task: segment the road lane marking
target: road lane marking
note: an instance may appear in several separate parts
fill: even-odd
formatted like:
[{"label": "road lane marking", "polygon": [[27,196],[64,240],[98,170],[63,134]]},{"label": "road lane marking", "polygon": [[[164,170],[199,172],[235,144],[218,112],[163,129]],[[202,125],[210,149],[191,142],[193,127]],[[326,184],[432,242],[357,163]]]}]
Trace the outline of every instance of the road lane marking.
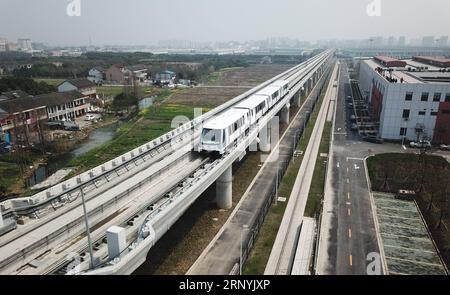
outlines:
[{"label": "road lane marking", "polygon": [[346,170],[348,174],[349,171],[349,168],[347,166]]},{"label": "road lane marking", "polygon": [[351,208],[348,208],[348,216],[351,216]]},{"label": "road lane marking", "polygon": [[349,201],[350,199],[350,193],[349,191],[347,195],[348,199]]},{"label": "road lane marking", "polygon": [[349,238],[353,237],[352,236],[352,232],[350,228],[349,227],[348,232]]},{"label": "road lane marking", "polygon": [[361,158],[347,157],[347,161],[350,160],[365,161],[363,160],[365,159]]},{"label": "road lane marking", "polygon": [[340,163],[338,161],[337,163],[337,168],[341,167],[340,166]]},{"label": "road lane marking", "polygon": [[353,255],[349,255],[349,263],[351,267],[353,265],[352,256]]},{"label": "road lane marking", "polygon": [[346,181],[348,182],[346,183],[350,183],[350,181],[348,177]]}]

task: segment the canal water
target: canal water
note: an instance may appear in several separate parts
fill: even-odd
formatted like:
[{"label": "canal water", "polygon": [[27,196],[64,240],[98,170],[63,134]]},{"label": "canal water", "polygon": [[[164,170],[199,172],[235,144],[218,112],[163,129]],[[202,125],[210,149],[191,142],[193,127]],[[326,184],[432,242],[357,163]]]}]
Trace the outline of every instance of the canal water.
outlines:
[{"label": "canal water", "polygon": [[85,153],[95,148],[100,146],[106,142],[110,140],[115,136],[118,125],[117,124],[113,124],[100,128],[99,128],[92,132],[86,141],[81,144],[75,149],[69,152],[53,157],[49,159],[47,164],[43,164],[38,167],[33,174],[26,181],[26,186],[31,187],[43,181],[51,175],[57,171],[63,168],[67,168],[69,163],[72,159]]}]

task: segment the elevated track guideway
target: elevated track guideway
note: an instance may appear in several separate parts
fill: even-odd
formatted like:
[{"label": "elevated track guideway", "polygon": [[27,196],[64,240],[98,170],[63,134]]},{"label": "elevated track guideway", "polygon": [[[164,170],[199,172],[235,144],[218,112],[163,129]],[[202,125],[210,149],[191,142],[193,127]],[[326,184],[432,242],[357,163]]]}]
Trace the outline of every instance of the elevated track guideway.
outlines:
[{"label": "elevated track guideway", "polygon": [[[293,100],[298,100],[302,91],[309,91],[320,73],[333,54],[333,50],[328,50],[256,87],[203,115],[180,126],[174,126],[174,130],[117,158],[28,198],[6,200],[1,205],[3,220],[17,220],[19,225],[15,229],[0,236],[0,274],[49,274],[53,273],[120,274],[130,274],[145,261],[148,251],[167,231],[187,209],[213,182],[227,174],[233,162],[240,159],[248,146],[256,140],[259,132],[279,111]],[[279,79],[289,80],[290,92],[243,137],[232,148],[219,158],[196,152],[203,122],[217,115]],[[111,226],[120,226],[126,233],[126,246],[117,257],[109,257],[106,233]],[[89,253],[81,199],[84,196],[93,249],[93,261]]]},{"label": "elevated track guideway", "polygon": [[279,229],[265,270],[265,275],[287,275],[299,273],[299,269],[304,269],[300,262],[296,261],[296,257],[298,257],[307,245],[304,239],[300,241],[306,245],[299,245],[299,237],[310,188],[324,128],[326,122],[331,96],[335,93],[333,86],[338,75],[338,66],[337,62],[334,66],[330,81],[315,124],[301,165]]}]

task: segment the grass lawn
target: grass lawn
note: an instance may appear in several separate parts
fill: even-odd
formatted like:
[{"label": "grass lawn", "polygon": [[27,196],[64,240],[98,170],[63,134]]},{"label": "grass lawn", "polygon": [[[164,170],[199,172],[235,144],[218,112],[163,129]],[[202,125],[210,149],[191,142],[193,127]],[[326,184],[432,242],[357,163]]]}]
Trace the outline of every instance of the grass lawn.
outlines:
[{"label": "grass lawn", "polygon": [[[140,87],[141,91],[141,95],[144,97],[147,97],[155,95],[158,95],[158,100],[161,101],[170,96],[173,92],[178,90],[170,89],[157,88],[150,86]],[[96,88],[97,94],[101,97],[105,96],[106,97],[114,97],[124,91],[124,87],[122,86],[97,86]]]},{"label": "grass lawn", "polygon": [[19,181],[20,177],[19,167],[15,163],[1,162],[0,163],[0,197],[4,192],[7,196],[7,194],[12,186]]},{"label": "grass lawn", "polygon": [[216,83],[225,72],[241,69],[241,67],[232,67],[230,68],[224,68],[214,72],[209,75],[208,78],[207,84],[210,85]]},{"label": "grass lawn", "polygon": [[84,171],[97,166],[118,156],[125,153],[162,135],[173,129],[171,125],[173,117],[180,116],[185,116],[192,120],[194,113],[194,108],[187,106],[169,104],[156,104],[143,111],[133,119],[121,125],[115,138],[101,146],[88,152],[85,154],[72,160],[70,166],[77,167],[77,173]]},{"label": "grass lawn", "polygon": [[313,177],[309,193],[304,215],[308,217],[315,217],[319,215],[321,207],[321,202],[323,198],[324,190],[324,185],[326,177],[326,162],[327,158],[320,157],[320,153],[329,153],[329,147],[331,136],[332,122],[326,122],[325,124],[319,149],[319,154],[316,161]]},{"label": "grass lawn", "polygon": [[34,80],[37,82],[44,82],[51,85],[56,86],[57,86],[65,81],[65,79],[46,78],[35,78]]},{"label": "grass lawn", "polygon": [[[18,159],[16,153],[11,153],[7,154],[0,155],[0,197],[2,194],[7,195],[20,193],[23,187],[23,183],[24,179],[22,175],[23,171],[30,169],[28,167],[32,165],[37,161],[42,160],[42,155],[33,153],[27,154],[22,157],[22,159]],[[22,172],[18,163],[22,163],[23,167]]]},{"label": "grass lawn", "polygon": [[[285,174],[278,190],[279,197],[285,197],[287,202],[277,202],[277,205],[272,204],[266,216],[263,224],[256,239],[253,249],[251,250],[248,258],[245,263],[243,273],[246,275],[263,275],[267,263],[280,225],[294,184],[303,158],[303,154],[289,164]],[[312,113],[304,134],[304,138],[300,140],[297,150],[305,151],[312,133],[316,121],[323,99],[326,88],[325,86],[321,95]],[[329,79],[325,83],[326,86]]]}]

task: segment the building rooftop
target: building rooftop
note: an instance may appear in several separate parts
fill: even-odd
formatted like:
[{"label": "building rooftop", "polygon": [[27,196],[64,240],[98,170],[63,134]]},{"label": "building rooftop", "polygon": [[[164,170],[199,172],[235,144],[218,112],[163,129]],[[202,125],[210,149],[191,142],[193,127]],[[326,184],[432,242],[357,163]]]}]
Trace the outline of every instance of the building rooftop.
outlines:
[{"label": "building rooftop", "polygon": [[406,62],[398,59],[387,56],[376,56],[375,55],[374,60],[387,67],[402,67],[406,66]]},{"label": "building rooftop", "polygon": [[103,73],[107,70],[106,69],[100,66],[95,66],[97,67],[92,68],[97,70],[102,73]]},{"label": "building rooftop", "polygon": [[[414,83],[418,84],[425,83],[450,83],[450,72],[442,72],[440,68],[436,68],[416,61],[412,62],[408,60],[406,62],[407,66],[403,67],[394,67],[384,68],[380,66],[380,64],[373,59],[371,59],[362,61],[375,71],[376,71],[385,78],[392,83]],[[422,67],[423,68],[429,67],[427,71],[422,71],[416,70]]]},{"label": "building rooftop", "polygon": [[443,56],[414,56],[413,59],[414,60],[441,67],[450,67],[450,59]]},{"label": "building rooftop", "polygon": [[134,65],[132,66],[126,67],[126,69],[134,72],[140,71],[144,71],[148,70],[148,67],[144,65]]},{"label": "building rooftop", "polygon": [[0,101],[0,108],[7,112],[11,114],[15,113],[44,107],[48,107],[60,105],[74,101],[74,100],[82,98],[86,96],[77,91],[71,91],[67,92],[56,92],[34,96],[19,98],[12,100]]},{"label": "building rooftop", "polygon": [[21,98],[25,97],[29,97],[32,95],[30,95],[24,91],[20,90],[12,90],[14,91],[10,91],[1,93],[0,98],[0,100],[5,100]]},{"label": "building rooftop", "polygon": [[89,88],[94,87],[97,85],[85,78],[77,78],[79,79],[75,79],[67,80],[60,84],[58,87],[63,84],[67,82],[73,85],[79,89],[82,88]]}]

